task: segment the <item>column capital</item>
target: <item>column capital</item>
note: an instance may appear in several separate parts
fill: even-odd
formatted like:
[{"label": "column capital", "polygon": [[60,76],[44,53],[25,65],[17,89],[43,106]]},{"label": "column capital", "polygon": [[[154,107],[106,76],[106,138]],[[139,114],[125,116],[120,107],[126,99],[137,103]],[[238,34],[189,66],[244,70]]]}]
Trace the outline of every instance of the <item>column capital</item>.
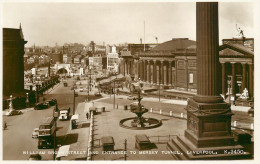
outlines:
[{"label": "column capital", "polygon": [[164,60],[160,60],[161,64],[163,64]]},{"label": "column capital", "polygon": [[237,63],[235,62],[230,62],[232,65]]}]

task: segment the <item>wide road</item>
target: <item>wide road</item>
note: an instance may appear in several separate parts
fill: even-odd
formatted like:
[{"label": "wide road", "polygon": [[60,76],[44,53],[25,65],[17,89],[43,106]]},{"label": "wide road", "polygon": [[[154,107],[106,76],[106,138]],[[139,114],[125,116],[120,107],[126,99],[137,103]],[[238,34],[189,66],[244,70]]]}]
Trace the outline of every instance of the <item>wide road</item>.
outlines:
[{"label": "wide road", "polygon": [[[49,160],[53,159],[53,149],[38,149],[37,147],[38,143],[38,139],[33,139],[31,136],[34,128],[39,127],[41,120],[45,117],[53,117],[53,106],[48,109],[40,110],[26,110],[28,111],[23,110],[23,114],[15,116],[3,116],[3,121],[7,122],[7,129],[3,131],[3,160],[28,160],[30,153],[37,152],[44,153],[41,158],[44,160]],[[55,98],[57,99],[59,108],[66,107],[71,107],[71,116],[73,111],[73,90],[70,89],[74,83],[74,79],[68,79],[68,87],[64,87],[62,83],[54,88],[51,92],[44,96],[46,99]],[[69,121],[61,121],[57,120],[57,144],[62,145],[62,142],[65,138],[69,127]],[[76,108],[78,102],[84,101],[86,96],[80,95],[76,99]]]}]

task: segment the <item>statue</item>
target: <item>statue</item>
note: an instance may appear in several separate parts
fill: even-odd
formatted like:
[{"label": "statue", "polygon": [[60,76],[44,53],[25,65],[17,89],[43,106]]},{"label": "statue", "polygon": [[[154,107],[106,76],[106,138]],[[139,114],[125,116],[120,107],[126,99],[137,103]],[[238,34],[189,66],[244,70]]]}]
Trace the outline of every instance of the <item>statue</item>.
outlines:
[{"label": "statue", "polygon": [[9,111],[13,111],[14,110],[13,107],[12,99],[12,95],[10,95],[9,110]]},{"label": "statue", "polygon": [[248,99],[249,97],[247,88],[246,87],[243,91],[243,92],[240,97],[242,99]]},{"label": "statue", "polygon": [[236,34],[235,38],[243,38],[244,36],[243,31],[239,26],[238,28],[236,23],[236,28],[238,33]]}]

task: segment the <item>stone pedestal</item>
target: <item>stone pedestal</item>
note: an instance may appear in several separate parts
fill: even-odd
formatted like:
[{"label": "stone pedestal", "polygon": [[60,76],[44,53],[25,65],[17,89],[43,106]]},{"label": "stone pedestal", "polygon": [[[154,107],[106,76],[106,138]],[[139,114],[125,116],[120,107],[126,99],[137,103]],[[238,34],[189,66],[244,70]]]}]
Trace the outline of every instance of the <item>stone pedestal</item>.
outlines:
[{"label": "stone pedestal", "polygon": [[198,103],[193,99],[189,99],[187,107],[187,128],[184,135],[171,140],[167,145],[167,149],[173,151],[177,151],[180,153],[172,155],[177,159],[182,160],[216,160],[239,159],[247,159],[251,158],[251,154],[245,151],[244,147],[236,143],[233,136],[231,132],[231,116],[233,115],[231,112],[230,105],[224,102],[218,103]]}]

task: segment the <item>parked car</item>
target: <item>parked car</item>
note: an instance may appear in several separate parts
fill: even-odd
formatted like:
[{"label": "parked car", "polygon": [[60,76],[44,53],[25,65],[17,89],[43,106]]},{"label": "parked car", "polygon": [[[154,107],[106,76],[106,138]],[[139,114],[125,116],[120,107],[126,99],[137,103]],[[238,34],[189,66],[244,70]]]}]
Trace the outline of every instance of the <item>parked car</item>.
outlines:
[{"label": "parked car", "polygon": [[40,154],[31,154],[29,158],[29,160],[41,160],[42,158]]},{"label": "parked car", "polygon": [[136,97],[130,95],[130,96],[127,97],[128,100],[136,100]]},{"label": "parked car", "polygon": [[53,99],[45,101],[48,102],[50,106],[53,106],[57,104],[57,100],[56,99]]},{"label": "parked car", "polygon": [[83,92],[83,87],[80,87],[80,92]]},{"label": "parked car", "polygon": [[38,138],[39,134],[39,128],[35,128],[33,131],[32,136],[32,138]]},{"label": "parked car", "polygon": [[19,115],[23,113],[22,112],[18,110],[12,110],[14,111],[7,112],[6,115],[9,116]]},{"label": "parked car", "polygon": [[97,92],[93,95],[97,96],[101,96],[101,93],[99,92]]},{"label": "parked car", "polygon": [[35,104],[35,105],[34,109],[37,110],[46,109],[50,106],[46,103],[44,102],[39,103]]}]

